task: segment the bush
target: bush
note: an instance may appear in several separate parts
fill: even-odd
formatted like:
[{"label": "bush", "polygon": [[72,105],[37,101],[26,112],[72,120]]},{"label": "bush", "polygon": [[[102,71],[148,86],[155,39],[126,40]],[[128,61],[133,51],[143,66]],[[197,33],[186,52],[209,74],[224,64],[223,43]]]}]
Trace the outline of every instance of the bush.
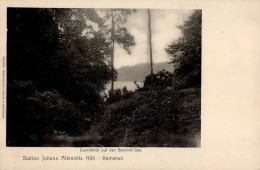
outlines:
[{"label": "bush", "polygon": [[128,91],[127,89],[128,88],[124,86],[122,89],[120,89],[118,88],[113,91],[113,94],[111,89],[110,91],[109,89],[108,93],[109,97],[107,101],[109,103],[117,101],[123,98],[125,99],[130,97],[131,93],[132,95],[133,93],[132,91]]},{"label": "bush", "polygon": [[65,133],[71,135],[75,135],[80,134],[88,130],[90,123],[91,118],[87,117],[87,109],[83,107],[84,103],[83,101],[77,107],[73,103],[62,97],[57,91],[53,90],[41,92],[37,91],[35,84],[31,81],[26,81],[19,80],[11,82],[8,82],[8,89],[7,108],[8,106],[7,115],[7,146],[39,146],[41,143],[41,138],[46,135],[50,135],[56,132],[60,132]]},{"label": "bush", "polygon": [[[153,74],[153,86],[162,86],[164,87],[171,86],[173,81],[173,74],[165,70],[161,70],[163,71],[159,71],[157,74]],[[149,76],[146,76],[144,83],[144,88],[152,86],[151,85],[151,75],[147,75]]]},{"label": "bush", "polygon": [[36,95],[27,99],[26,104],[26,108],[25,108],[27,115],[27,120],[34,123],[30,125],[36,129],[38,134],[51,134],[55,131],[62,132],[72,135],[80,134],[84,130],[86,130],[87,126],[86,122],[84,122],[84,116],[80,110],[73,105],[73,104],[62,97],[58,92],[54,90],[55,91],[48,91],[40,93],[36,93]]}]

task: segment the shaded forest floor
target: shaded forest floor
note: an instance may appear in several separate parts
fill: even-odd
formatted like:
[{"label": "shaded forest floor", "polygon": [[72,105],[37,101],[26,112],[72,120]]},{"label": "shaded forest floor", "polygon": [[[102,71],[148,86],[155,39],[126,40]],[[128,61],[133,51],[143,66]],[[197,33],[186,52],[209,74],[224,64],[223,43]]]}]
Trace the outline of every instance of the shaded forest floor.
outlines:
[{"label": "shaded forest floor", "polygon": [[133,93],[127,93],[105,103],[104,113],[99,120],[92,125],[90,131],[84,136],[73,137],[61,135],[47,137],[45,143],[50,143],[50,146],[89,146],[122,147],[200,147],[201,129],[201,90],[198,88],[192,88],[180,90],[174,90],[170,88],[155,88],[152,93],[148,90],[141,89]]}]

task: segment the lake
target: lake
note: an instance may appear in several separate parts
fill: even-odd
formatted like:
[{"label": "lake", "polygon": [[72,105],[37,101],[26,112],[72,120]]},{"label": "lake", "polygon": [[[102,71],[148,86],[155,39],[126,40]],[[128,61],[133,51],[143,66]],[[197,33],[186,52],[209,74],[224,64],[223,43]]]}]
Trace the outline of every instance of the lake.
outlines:
[{"label": "lake", "polygon": [[[135,91],[137,88],[134,82],[130,81],[115,81],[114,84],[114,89],[120,88],[121,90],[124,86],[128,89],[127,90]],[[112,89],[111,88],[111,84],[112,83],[108,84],[106,89],[105,92],[107,94],[108,94],[108,90]],[[135,82],[141,87],[143,87],[143,82]]]}]

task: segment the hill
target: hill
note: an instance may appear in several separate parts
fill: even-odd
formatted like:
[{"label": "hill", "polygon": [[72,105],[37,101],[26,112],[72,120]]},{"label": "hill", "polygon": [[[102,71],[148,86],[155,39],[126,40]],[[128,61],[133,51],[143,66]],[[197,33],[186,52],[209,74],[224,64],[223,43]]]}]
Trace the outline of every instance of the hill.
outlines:
[{"label": "hill", "polygon": [[98,147],[102,146],[109,147],[200,147],[201,135],[201,88],[191,88],[179,90],[168,87],[166,88],[158,87],[159,91],[155,90],[151,96],[150,90],[143,89],[120,96],[117,100],[110,102],[106,102],[104,112],[100,117],[96,123],[92,124],[91,129],[89,132],[81,136],[71,136],[62,134],[49,136],[45,136],[44,141],[42,146],[51,147],[57,146],[92,147]]},{"label": "hill", "polygon": [[117,147],[120,146],[128,147],[132,146],[147,147],[200,147],[200,137],[201,121],[200,102],[201,104],[200,88],[193,88],[178,90],[176,90],[169,88],[160,88],[159,93],[155,91],[151,95],[150,90],[140,90],[125,96],[124,96],[116,101],[110,102],[105,105],[105,112],[101,117],[100,121],[91,128],[92,133],[99,137],[99,143],[103,146]]},{"label": "hill", "polygon": [[[150,74],[150,67],[149,63],[142,63],[132,66],[124,66],[118,69],[117,68],[118,76],[117,81],[135,81],[140,82],[144,81],[145,77]],[[174,71],[173,70],[173,65],[166,62],[161,62],[163,63],[154,63],[153,67],[154,73],[156,73],[164,69],[170,72]]]}]

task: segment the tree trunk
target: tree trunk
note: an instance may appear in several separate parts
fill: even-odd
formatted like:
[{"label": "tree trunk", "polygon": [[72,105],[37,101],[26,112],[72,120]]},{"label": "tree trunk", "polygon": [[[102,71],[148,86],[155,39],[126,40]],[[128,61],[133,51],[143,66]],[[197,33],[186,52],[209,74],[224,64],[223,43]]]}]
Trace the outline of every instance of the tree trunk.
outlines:
[{"label": "tree trunk", "polygon": [[151,28],[151,18],[150,9],[147,9],[148,17],[148,31],[149,45],[150,61],[151,77],[151,90],[153,86],[153,65],[152,50],[152,44],[151,39],[152,41]]},{"label": "tree trunk", "polygon": [[[113,10],[111,10],[112,22],[111,36],[112,48],[111,63],[112,71],[113,77],[114,75],[114,17]],[[114,79],[112,79],[111,84],[111,92],[113,96],[114,88]]]}]

